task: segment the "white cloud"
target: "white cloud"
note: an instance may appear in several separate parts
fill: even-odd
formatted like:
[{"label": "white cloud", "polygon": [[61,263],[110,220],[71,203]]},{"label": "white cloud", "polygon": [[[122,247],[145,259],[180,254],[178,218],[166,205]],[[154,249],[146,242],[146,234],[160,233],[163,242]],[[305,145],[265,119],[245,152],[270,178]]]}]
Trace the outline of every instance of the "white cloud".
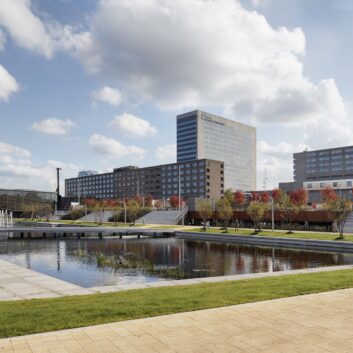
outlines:
[{"label": "white cloud", "polygon": [[176,144],[166,144],[168,145],[160,146],[156,149],[156,157],[162,161],[165,162],[175,162],[176,158]]},{"label": "white cloud", "polygon": [[[93,64],[95,53],[90,51],[91,45],[91,37],[90,33],[78,30],[78,29],[68,25],[64,26],[50,17],[46,14],[36,14],[32,8],[33,0],[0,0],[0,31],[2,27],[12,40],[20,47],[51,59],[57,50],[64,50],[75,56],[78,50],[82,56],[86,52]],[[1,34],[0,36],[0,49],[1,47]]]},{"label": "white cloud", "polygon": [[4,49],[6,41],[6,38],[4,33],[1,29],[0,27],[0,51]]},{"label": "white cloud", "polygon": [[75,126],[75,125],[72,121],[68,119],[66,120],[62,120],[55,118],[50,118],[37,122],[33,123],[32,128],[34,130],[38,131],[42,133],[54,135],[64,135],[68,133],[71,128]]},{"label": "white cloud", "polygon": [[149,122],[143,119],[128,113],[124,113],[117,116],[111,121],[109,125],[118,131],[124,134],[137,137],[143,137],[152,136],[156,134],[157,132],[156,128],[152,126]]},{"label": "white cloud", "polygon": [[0,101],[4,101],[6,102],[10,99],[11,95],[19,91],[20,88],[18,84],[15,79],[8,72],[1,64],[0,66]]},{"label": "white cloud", "polygon": [[90,137],[89,143],[91,147],[94,152],[108,156],[113,158],[132,157],[142,158],[145,155],[146,151],[139,147],[133,146],[127,146],[116,140],[99,134],[95,134]]},{"label": "white cloud", "polygon": [[112,88],[107,86],[105,86],[98,90],[94,92],[93,91],[93,96],[96,101],[104,102],[109,104],[113,106],[117,106],[121,104],[123,98],[121,92],[117,89]]},{"label": "white cloud", "polygon": [[0,24],[10,35],[13,40],[20,46],[51,58],[53,51],[53,41],[45,25],[39,17],[35,16],[31,10],[31,0],[0,0]]},{"label": "white cloud", "polygon": [[3,188],[25,188],[51,191],[55,191],[56,187],[56,167],[62,167],[61,186],[62,194],[64,190],[64,179],[77,174],[78,170],[82,168],[73,164],[50,160],[41,164],[34,163],[31,159],[31,152],[26,149],[1,142],[0,143],[0,183]]},{"label": "white cloud", "polygon": [[[208,1],[200,0],[182,0],[178,1],[160,0],[138,1],[105,0],[100,2],[96,14],[91,18],[89,38],[81,48],[76,51],[76,55],[85,65],[89,71],[116,81],[124,90],[125,95],[138,101],[151,102],[163,109],[187,109],[199,106],[223,108],[226,114],[239,120],[282,125],[301,126],[347,116],[345,105],[333,79],[324,79],[315,84],[304,75],[303,60],[306,42],[302,29],[273,28],[262,14],[246,10],[239,1],[229,0]],[[253,2],[256,6],[264,2],[258,0]],[[195,12],[198,18],[195,22]]]},{"label": "white cloud", "polygon": [[0,156],[3,155],[17,156],[18,157],[27,158],[31,157],[31,152],[26,149],[16,146],[2,142],[0,142]]}]

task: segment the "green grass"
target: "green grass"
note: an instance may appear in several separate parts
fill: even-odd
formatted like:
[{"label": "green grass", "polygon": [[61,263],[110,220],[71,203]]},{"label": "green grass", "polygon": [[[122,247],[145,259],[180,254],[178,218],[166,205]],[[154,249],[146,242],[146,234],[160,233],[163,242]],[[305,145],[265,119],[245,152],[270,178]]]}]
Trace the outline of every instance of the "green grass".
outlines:
[{"label": "green grass", "polygon": [[[277,230],[273,232],[270,230],[264,230],[255,235],[262,236],[276,237],[297,238],[304,239],[327,240],[341,240],[337,233],[312,232],[308,232],[294,231],[290,234],[288,234],[288,231],[283,231]],[[226,235],[254,235],[254,229],[240,229],[236,231],[232,228],[228,228],[228,232],[226,234],[223,228],[211,227],[213,228],[208,229],[207,233],[221,234]],[[186,228],[181,231],[190,232],[196,232],[196,231],[201,233],[205,232],[203,228],[193,229]],[[353,241],[353,234],[345,235],[343,241]]]},{"label": "green grass", "polygon": [[86,296],[67,297],[52,299],[43,299],[9,302],[0,302],[0,337],[8,337],[105,323],[190,311],[232,305],[334,290],[353,287],[353,270],[340,270],[336,271],[262,278],[236,281],[227,281],[218,283],[146,289]]}]

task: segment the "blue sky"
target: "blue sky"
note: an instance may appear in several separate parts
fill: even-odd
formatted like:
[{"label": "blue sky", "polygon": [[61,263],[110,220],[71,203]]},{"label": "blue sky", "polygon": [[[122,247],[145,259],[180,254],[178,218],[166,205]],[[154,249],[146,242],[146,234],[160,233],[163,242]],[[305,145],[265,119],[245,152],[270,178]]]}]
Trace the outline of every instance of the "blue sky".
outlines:
[{"label": "blue sky", "polygon": [[175,115],[189,110],[202,109],[256,126],[258,135],[258,185],[261,189],[265,168],[268,176],[268,188],[292,177],[292,153],[301,150],[353,144],[351,105],[353,94],[351,87],[353,50],[351,46],[353,3],[348,0],[319,0],[176,0],[85,0],[0,0],[0,187],[55,189],[55,166],[63,167],[63,177],[73,177],[80,169],[111,170],[115,167],[131,164],[142,166],[175,161]]}]

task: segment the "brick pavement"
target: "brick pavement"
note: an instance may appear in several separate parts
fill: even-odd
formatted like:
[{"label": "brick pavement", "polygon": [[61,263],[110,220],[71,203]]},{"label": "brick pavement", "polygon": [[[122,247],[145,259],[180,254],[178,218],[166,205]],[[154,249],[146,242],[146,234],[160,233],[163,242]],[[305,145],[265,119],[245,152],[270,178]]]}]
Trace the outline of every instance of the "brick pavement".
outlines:
[{"label": "brick pavement", "polygon": [[342,290],[233,306],[122,322],[6,339],[0,340],[0,353],[129,353],[169,353],[173,352],[192,353],[260,352],[264,353],[289,352],[307,353],[322,352],[353,352],[353,289]]}]

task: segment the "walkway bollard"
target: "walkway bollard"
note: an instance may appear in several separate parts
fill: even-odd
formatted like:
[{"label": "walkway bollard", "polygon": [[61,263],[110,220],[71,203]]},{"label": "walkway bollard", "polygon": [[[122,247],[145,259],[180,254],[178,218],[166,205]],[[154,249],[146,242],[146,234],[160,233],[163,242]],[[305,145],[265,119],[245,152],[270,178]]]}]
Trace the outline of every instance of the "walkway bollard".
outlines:
[{"label": "walkway bollard", "polygon": [[20,234],[21,239],[25,238],[24,237],[24,233],[22,231]]},{"label": "walkway bollard", "polygon": [[46,233],[44,231],[43,235],[43,239],[46,239]]},{"label": "walkway bollard", "polygon": [[119,239],[122,239],[123,235],[122,237],[122,233],[119,233]]},{"label": "walkway bollard", "polygon": [[99,238],[102,239],[103,239],[103,235],[100,231],[100,233],[98,233]]}]

